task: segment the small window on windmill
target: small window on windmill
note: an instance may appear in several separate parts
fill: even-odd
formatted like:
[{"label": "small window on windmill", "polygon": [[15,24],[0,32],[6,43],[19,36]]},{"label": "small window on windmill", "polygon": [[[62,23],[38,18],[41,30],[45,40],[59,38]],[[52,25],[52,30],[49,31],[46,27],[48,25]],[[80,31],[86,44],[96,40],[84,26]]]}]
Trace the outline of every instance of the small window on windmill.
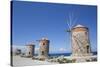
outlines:
[{"label": "small window on windmill", "polygon": [[85,35],[87,35],[87,32],[85,32]]},{"label": "small window on windmill", "polygon": [[89,45],[87,45],[87,53],[89,53]]},{"label": "small window on windmill", "polygon": [[45,45],[45,43],[42,44]]},{"label": "small window on windmill", "polygon": [[29,53],[30,55],[30,52]]}]

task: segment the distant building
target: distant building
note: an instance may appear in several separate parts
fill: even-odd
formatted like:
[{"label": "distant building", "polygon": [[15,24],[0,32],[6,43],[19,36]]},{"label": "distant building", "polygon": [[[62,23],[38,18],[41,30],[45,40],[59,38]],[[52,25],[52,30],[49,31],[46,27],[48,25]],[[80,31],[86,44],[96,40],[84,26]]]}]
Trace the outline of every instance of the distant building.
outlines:
[{"label": "distant building", "polygon": [[20,55],[21,53],[21,49],[16,48],[15,51],[14,53],[13,51],[13,55]]},{"label": "distant building", "polygon": [[72,56],[86,56],[91,55],[90,41],[89,38],[89,31],[87,27],[80,25],[76,25],[78,26],[73,27],[71,31],[72,45]]},{"label": "distant building", "polygon": [[29,57],[33,57],[34,55],[35,49],[35,45],[33,44],[29,44],[27,45],[26,46],[26,56]]},{"label": "distant building", "polygon": [[46,38],[41,38],[43,39],[39,40],[39,52],[38,56],[39,54],[39,59],[47,59],[48,58],[49,50],[49,45],[50,41]]}]

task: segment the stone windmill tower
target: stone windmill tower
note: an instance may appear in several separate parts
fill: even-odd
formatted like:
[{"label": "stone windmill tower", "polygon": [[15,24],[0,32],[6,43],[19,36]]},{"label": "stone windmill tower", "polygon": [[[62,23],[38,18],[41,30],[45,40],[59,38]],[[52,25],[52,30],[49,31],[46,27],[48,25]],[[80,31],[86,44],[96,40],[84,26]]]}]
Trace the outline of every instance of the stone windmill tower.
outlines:
[{"label": "stone windmill tower", "polygon": [[72,43],[72,56],[81,56],[79,57],[84,56],[89,56],[91,53],[90,43],[89,36],[89,29],[86,27],[81,25],[77,25],[71,29],[71,37],[72,41],[71,39]]},{"label": "stone windmill tower", "polygon": [[[67,20],[67,23],[68,27],[67,32],[69,32],[70,37],[70,41],[72,42],[70,42],[72,49],[72,56],[76,57],[74,56],[78,57],[76,56],[80,57],[82,56],[86,56],[89,55],[87,56],[91,55],[90,41],[89,38],[89,29],[88,28],[84,26],[79,24],[77,26],[76,23],[78,19],[77,17],[78,17],[76,13],[69,13]],[[75,16],[75,14],[76,14],[76,15]],[[75,27],[75,25],[76,25],[76,26]]]},{"label": "stone windmill tower", "polygon": [[30,44],[26,45],[26,56],[29,57],[33,57],[35,52],[35,45],[33,44]]},{"label": "stone windmill tower", "polygon": [[37,41],[39,41],[39,54],[38,55],[39,59],[47,59],[48,58],[49,50],[49,45],[50,41],[46,38],[42,38],[42,39]]}]

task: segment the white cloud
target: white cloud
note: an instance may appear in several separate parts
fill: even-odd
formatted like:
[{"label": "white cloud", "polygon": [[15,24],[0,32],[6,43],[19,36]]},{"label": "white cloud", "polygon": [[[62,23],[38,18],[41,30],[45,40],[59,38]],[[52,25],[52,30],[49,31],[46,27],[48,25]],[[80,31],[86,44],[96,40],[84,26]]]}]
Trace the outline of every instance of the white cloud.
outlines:
[{"label": "white cloud", "polygon": [[53,47],[50,47],[49,50],[51,51],[55,51],[57,49]]},{"label": "white cloud", "polygon": [[16,48],[22,49],[26,47],[27,46],[24,46],[14,45],[11,47]]},{"label": "white cloud", "polygon": [[40,50],[38,49],[40,48],[35,48],[36,51]]},{"label": "white cloud", "polygon": [[12,50],[15,51],[17,49],[21,49],[22,51],[26,51],[26,46],[14,45],[12,45]]},{"label": "white cloud", "polygon": [[59,51],[67,51],[67,49],[65,48],[60,48]]},{"label": "white cloud", "polygon": [[59,47],[59,52],[71,53],[69,52],[71,52],[71,48],[67,48],[61,47],[60,49]]}]

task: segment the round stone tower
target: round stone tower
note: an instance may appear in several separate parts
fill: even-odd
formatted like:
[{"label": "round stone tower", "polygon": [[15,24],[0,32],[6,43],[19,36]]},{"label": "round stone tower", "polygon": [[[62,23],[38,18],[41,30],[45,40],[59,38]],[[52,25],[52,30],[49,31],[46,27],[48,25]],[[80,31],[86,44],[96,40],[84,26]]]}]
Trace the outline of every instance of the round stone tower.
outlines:
[{"label": "round stone tower", "polygon": [[85,56],[90,55],[91,51],[90,46],[90,42],[88,32],[89,31],[88,28],[81,25],[76,25],[78,26],[73,27],[71,31],[72,43],[72,56]]},{"label": "round stone tower", "polygon": [[39,40],[39,47],[40,45],[39,50],[39,59],[47,59],[48,58],[49,50],[49,43],[50,41],[46,38],[41,38],[43,39]]},{"label": "round stone tower", "polygon": [[34,51],[35,45],[33,44],[30,44],[26,45],[26,56],[29,57],[33,57],[34,55],[35,49]]}]

